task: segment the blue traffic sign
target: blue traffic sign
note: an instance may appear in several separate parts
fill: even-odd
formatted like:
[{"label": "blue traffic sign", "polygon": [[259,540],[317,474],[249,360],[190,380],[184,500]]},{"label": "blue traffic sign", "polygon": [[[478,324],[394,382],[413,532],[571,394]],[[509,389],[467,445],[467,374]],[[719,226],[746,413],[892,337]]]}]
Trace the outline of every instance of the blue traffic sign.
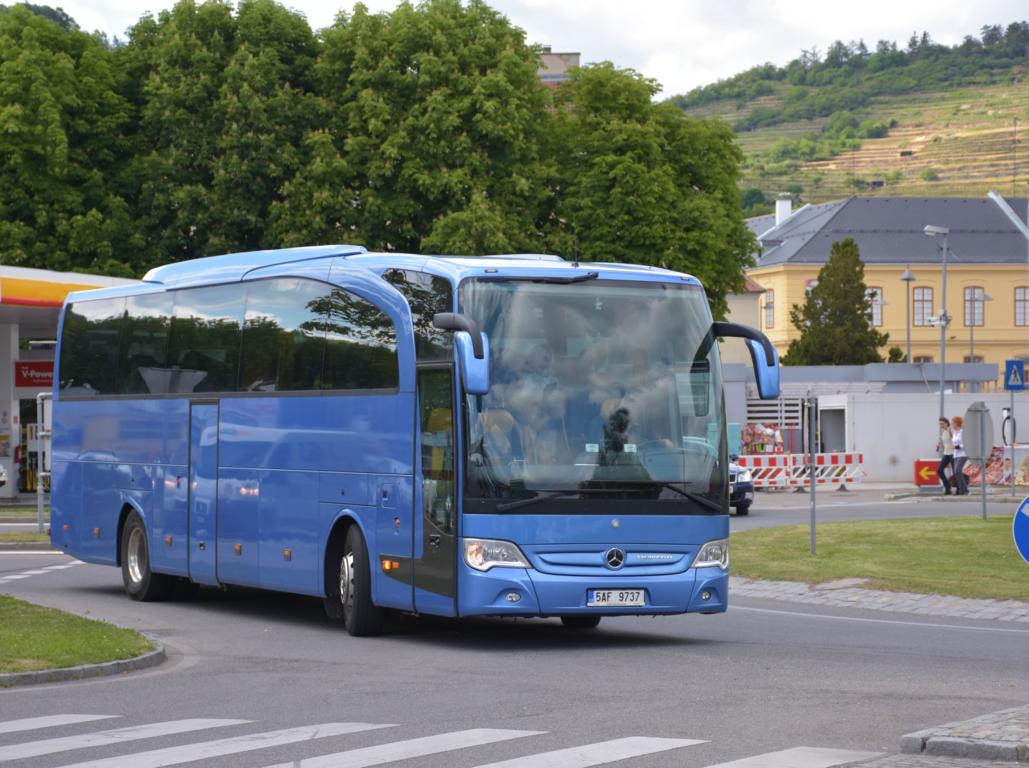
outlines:
[{"label": "blue traffic sign", "polygon": [[1005,390],[1012,391],[1021,391],[1026,389],[1025,364],[1025,360],[1006,360],[1005,364],[1004,385]]},{"label": "blue traffic sign", "polygon": [[1015,514],[1013,522],[1013,537],[1017,549],[1024,560],[1029,564],[1029,497],[1027,497],[1019,506]]}]

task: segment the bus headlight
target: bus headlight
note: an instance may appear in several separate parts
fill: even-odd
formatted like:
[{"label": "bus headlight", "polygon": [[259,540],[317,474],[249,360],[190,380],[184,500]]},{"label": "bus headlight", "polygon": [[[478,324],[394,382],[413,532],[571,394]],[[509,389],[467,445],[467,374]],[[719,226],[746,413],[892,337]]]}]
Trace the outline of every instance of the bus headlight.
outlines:
[{"label": "bus headlight", "polygon": [[530,564],[517,546],[511,542],[496,540],[465,538],[463,542],[464,558],[466,563],[474,569],[481,571],[487,571],[494,567],[513,567],[530,568]]},{"label": "bus headlight", "polygon": [[704,544],[693,563],[694,567],[706,567],[717,566],[727,570],[729,563],[729,543],[728,539],[710,541]]}]

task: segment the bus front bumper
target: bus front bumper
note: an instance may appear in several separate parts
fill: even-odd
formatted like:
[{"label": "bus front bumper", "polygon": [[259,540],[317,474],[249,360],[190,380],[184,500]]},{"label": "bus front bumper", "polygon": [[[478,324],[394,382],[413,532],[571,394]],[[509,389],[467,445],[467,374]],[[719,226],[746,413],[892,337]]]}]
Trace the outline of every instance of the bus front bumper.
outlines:
[{"label": "bus front bumper", "polygon": [[[549,616],[583,614],[612,616],[617,615],[649,615],[694,612],[711,613],[724,612],[728,604],[728,572],[718,567],[690,568],[681,573],[656,576],[630,578],[553,575],[532,569],[514,568],[494,568],[485,573],[463,567],[458,591],[459,615]],[[597,589],[644,590],[644,605],[595,607],[587,605],[588,591]]]}]

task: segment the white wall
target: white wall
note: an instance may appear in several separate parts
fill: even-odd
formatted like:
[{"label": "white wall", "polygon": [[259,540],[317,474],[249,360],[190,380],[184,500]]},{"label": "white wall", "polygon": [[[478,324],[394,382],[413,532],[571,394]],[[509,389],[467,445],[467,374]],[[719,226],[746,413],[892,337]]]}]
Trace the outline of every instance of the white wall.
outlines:
[{"label": "white wall", "polygon": [[[886,481],[913,482],[913,463],[915,459],[934,459],[938,432],[939,394],[847,394],[847,448],[864,454],[864,470],[869,481]],[[947,394],[945,401],[946,416],[964,415],[970,404],[980,400],[986,403],[994,423],[995,445],[1002,445],[1001,426],[1003,408],[1009,406],[1009,392],[988,393]],[[1015,413],[1020,443],[1029,443],[1029,392],[1015,392]]]}]

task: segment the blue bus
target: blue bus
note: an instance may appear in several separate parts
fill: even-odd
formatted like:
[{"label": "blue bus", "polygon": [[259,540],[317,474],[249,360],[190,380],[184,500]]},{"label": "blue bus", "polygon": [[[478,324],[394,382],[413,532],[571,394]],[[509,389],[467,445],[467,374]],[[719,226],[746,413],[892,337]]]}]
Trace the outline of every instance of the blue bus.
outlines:
[{"label": "blue bus", "polygon": [[717,338],[738,335],[749,345],[761,396],[778,396],[778,357],[766,338],[751,328],[713,321],[703,287],[691,276],[649,266],[566,262],[555,256],[446,257],[368,253],[361,247],[338,245],[233,254],[167,265],[150,271],[141,284],[69,294],[61,315],[53,408],[52,541],[82,561],[120,566],[127,595],[136,600],[160,600],[182,579],[203,585],[237,585],[317,596],[352,635],[375,634],[388,610],[456,617],[479,615],[559,617],[568,627],[594,628],[602,616],[723,612],[727,606],[729,505],[725,414]]}]

